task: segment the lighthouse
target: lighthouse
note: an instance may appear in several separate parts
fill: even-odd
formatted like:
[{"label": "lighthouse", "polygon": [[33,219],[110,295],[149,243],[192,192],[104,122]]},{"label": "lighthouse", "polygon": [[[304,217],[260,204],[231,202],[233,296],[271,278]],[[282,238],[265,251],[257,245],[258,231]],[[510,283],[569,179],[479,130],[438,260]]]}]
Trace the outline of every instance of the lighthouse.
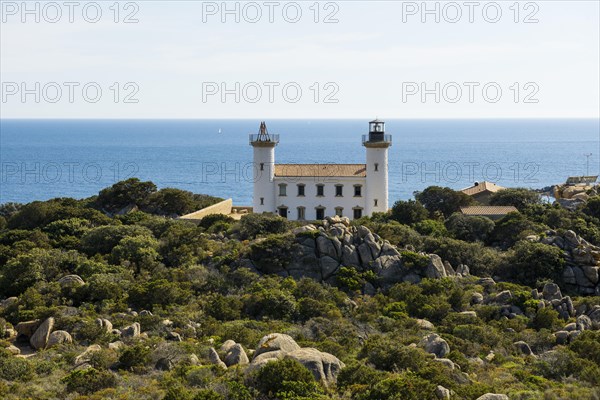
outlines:
[{"label": "lighthouse", "polygon": [[275,164],[275,148],[279,142],[279,136],[268,132],[265,122],[261,122],[258,134],[250,134],[250,144],[253,148],[254,173],[253,206],[253,213],[272,213],[291,220],[320,220],[330,216],[337,216],[355,219],[370,215],[374,212],[386,212],[388,208],[388,149],[392,143],[391,135],[385,135],[385,122],[377,120],[369,122],[369,133],[361,138],[366,150],[366,163],[360,164]]},{"label": "lighthouse", "polygon": [[388,149],[392,143],[391,135],[385,135],[385,122],[377,119],[369,122],[369,131],[368,135],[363,135],[363,145],[366,149],[366,164],[367,172],[365,204],[366,215],[370,215],[374,212],[385,212],[389,209],[388,198]]},{"label": "lighthouse", "polygon": [[275,204],[274,167],[275,167],[275,148],[279,142],[279,135],[269,134],[264,120],[260,125],[258,134],[250,134],[250,144],[253,148],[253,181],[253,213],[273,212],[277,211]]}]

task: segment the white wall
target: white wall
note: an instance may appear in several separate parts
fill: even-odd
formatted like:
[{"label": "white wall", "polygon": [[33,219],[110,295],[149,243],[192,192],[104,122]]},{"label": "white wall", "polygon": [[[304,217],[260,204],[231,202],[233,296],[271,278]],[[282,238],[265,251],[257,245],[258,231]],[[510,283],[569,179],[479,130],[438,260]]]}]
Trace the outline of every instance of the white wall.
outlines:
[{"label": "white wall", "polygon": [[[275,199],[275,190],[273,184],[275,156],[275,145],[271,146],[253,146],[254,178],[253,191],[253,213],[276,212]],[[264,198],[264,203],[262,206],[259,198]],[[260,167],[261,163],[264,164],[264,168],[261,172]]]},{"label": "white wall", "polygon": [[[335,207],[343,207],[343,215],[353,219],[353,207],[363,207],[363,216],[366,216],[365,203],[367,186],[365,178],[347,177],[331,177],[325,178],[321,177],[317,178],[313,177],[300,178],[294,177],[275,177],[274,181],[275,201],[275,208],[282,206],[288,207],[288,219],[293,220],[297,220],[297,207],[302,206],[306,207],[305,214],[305,220],[316,220],[316,212],[315,207],[320,206],[325,207],[325,216],[335,216]],[[343,197],[335,197],[335,184],[343,184]],[[362,184],[362,197],[354,197],[354,184]],[[279,183],[287,184],[287,196],[279,196]],[[297,196],[298,191],[297,184],[305,184],[305,197]],[[324,184],[324,197],[317,197],[317,184]]]},{"label": "white wall", "polygon": [[[365,202],[366,206],[366,212],[369,216],[374,212],[385,212],[389,209],[388,202],[388,148],[374,147],[366,147],[366,159],[367,175],[368,179]],[[375,164],[378,164],[378,171],[375,171]],[[377,199],[377,207],[375,205],[374,199]]]}]

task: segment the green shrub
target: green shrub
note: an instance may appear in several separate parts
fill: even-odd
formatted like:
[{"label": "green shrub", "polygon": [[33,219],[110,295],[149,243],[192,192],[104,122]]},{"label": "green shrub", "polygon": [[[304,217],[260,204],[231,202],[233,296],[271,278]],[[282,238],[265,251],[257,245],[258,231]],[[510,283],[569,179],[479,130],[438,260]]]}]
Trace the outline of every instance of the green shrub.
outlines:
[{"label": "green shrub", "polygon": [[390,338],[380,335],[376,335],[368,338],[365,342],[358,355],[358,359],[365,359],[379,369],[389,371],[408,369],[413,370],[417,370],[425,365],[427,357],[421,349],[405,346]]},{"label": "green shrub", "polygon": [[536,330],[545,329],[552,330],[556,329],[562,325],[562,321],[560,320],[558,312],[550,308],[542,308],[537,311],[536,315],[532,318],[531,322],[531,326]]},{"label": "green shrub", "polygon": [[473,199],[469,196],[463,193],[446,187],[430,186],[422,192],[417,192],[415,195],[416,200],[420,201],[431,214],[440,213],[447,218],[453,213],[459,211],[460,207],[469,205],[473,203]]},{"label": "green shrub", "polygon": [[120,210],[129,205],[136,205],[141,208],[147,206],[151,196],[157,189],[155,184],[151,182],[143,182],[136,178],[131,178],[126,180],[118,182],[111,186],[100,191],[96,201],[97,207],[111,212],[115,212]]},{"label": "green shrub", "polygon": [[250,247],[250,257],[261,271],[267,273],[274,273],[279,272],[291,262],[292,258],[292,248],[295,243],[293,236],[284,234],[268,235],[265,239],[254,243]]},{"label": "green shrub", "polygon": [[416,223],[420,222],[426,219],[429,214],[427,210],[420,202],[412,200],[405,201],[399,200],[393,206],[391,210],[390,219],[394,220],[402,224],[408,225],[412,225]]},{"label": "green shrub", "polygon": [[[292,359],[283,359],[266,363],[257,373],[255,377],[255,387],[263,393],[271,398],[277,398],[278,393],[293,391],[293,387],[290,383],[310,384],[314,382],[313,374],[304,366],[297,361]],[[301,389],[306,389],[303,385]]]},{"label": "green shrub", "polygon": [[21,358],[17,358],[9,354],[4,350],[0,348],[0,378],[9,381],[30,381],[35,375],[35,371],[31,363],[27,360]]},{"label": "green shrub", "polygon": [[217,223],[224,223],[231,224],[236,221],[232,218],[223,214],[210,214],[200,219],[199,226],[207,230]]},{"label": "green shrub", "polygon": [[523,188],[507,188],[491,195],[490,200],[490,205],[503,206],[513,206],[521,211],[525,211],[528,206],[539,204],[541,203],[541,198],[539,194],[529,189]]},{"label": "green shrub", "polygon": [[201,389],[194,395],[193,400],[225,400],[225,398],[220,394],[212,390],[206,389]]},{"label": "green shrub", "polygon": [[548,279],[557,282],[561,280],[565,262],[563,251],[557,247],[528,241],[521,241],[515,245],[512,252],[507,259],[505,264],[501,269],[502,274],[518,283],[530,286],[535,286],[539,280]]},{"label": "green shrub", "polygon": [[425,268],[429,265],[430,261],[429,257],[425,255],[422,255],[412,251],[405,250],[400,252],[403,263],[407,268]]},{"label": "green shrub", "polygon": [[249,214],[242,217],[239,223],[239,234],[242,239],[253,239],[258,236],[272,234],[280,234],[286,232],[289,226],[288,220],[279,216],[271,214]]},{"label": "green shrub", "polygon": [[480,241],[481,242],[485,242],[494,229],[495,225],[491,219],[485,217],[475,216],[468,216],[461,213],[454,213],[446,222],[446,226],[449,232],[457,239],[470,242]]},{"label": "green shrub", "polygon": [[132,346],[126,347],[121,353],[119,357],[119,361],[122,367],[129,369],[137,367],[142,367],[150,362],[150,348],[146,347],[143,343],[139,343]]},{"label": "green shrub", "polygon": [[587,359],[592,361],[600,367],[600,331],[594,331],[586,330],[574,341],[568,347],[573,351],[578,354],[579,357]]},{"label": "green shrub", "polygon": [[67,392],[76,392],[82,394],[90,394],[102,389],[113,387],[117,386],[117,379],[114,373],[107,371],[100,371],[93,368],[86,369],[73,371],[64,378],[61,381],[66,384]]},{"label": "green shrub", "polygon": [[433,383],[421,378],[413,372],[406,372],[383,380],[374,385],[371,389],[367,391],[362,395],[356,397],[361,400],[420,400],[437,399],[435,392],[436,387]]},{"label": "green shrub", "polygon": [[447,230],[445,226],[442,222],[435,220],[428,219],[414,224],[414,229],[421,234],[432,237],[446,237],[449,235]]},{"label": "green shrub", "polygon": [[489,276],[493,274],[503,260],[503,254],[494,249],[486,247],[481,243],[471,243],[449,238],[439,238],[427,237],[424,241],[424,250],[425,252],[439,255],[442,259],[448,261],[454,266],[462,264],[469,266],[471,274],[479,276]]}]

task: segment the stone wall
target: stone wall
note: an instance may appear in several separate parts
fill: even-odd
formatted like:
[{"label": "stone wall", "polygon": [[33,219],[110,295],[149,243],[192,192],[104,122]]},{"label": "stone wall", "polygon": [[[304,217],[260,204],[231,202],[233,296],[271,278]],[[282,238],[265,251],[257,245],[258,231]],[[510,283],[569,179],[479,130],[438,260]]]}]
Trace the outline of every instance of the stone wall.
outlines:
[{"label": "stone wall", "polygon": [[217,214],[230,215],[232,210],[232,199],[228,199],[221,202],[212,205],[200,210],[180,217],[180,219],[189,220],[195,222],[200,220],[206,216],[213,214]]}]

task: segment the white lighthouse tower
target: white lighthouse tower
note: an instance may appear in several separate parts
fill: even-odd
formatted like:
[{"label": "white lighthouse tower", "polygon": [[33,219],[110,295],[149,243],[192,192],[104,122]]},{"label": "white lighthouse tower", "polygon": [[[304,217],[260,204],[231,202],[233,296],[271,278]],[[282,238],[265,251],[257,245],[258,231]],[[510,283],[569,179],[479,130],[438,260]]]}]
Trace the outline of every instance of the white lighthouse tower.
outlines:
[{"label": "white lighthouse tower", "polygon": [[253,193],[253,213],[274,212],[278,211],[275,204],[274,167],[275,161],[275,148],[279,142],[279,135],[269,134],[267,130],[265,122],[261,122],[258,134],[250,134],[250,143],[253,147],[253,160],[254,178]]},{"label": "white lighthouse tower", "polygon": [[367,174],[365,200],[365,210],[367,215],[372,215],[373,212],[385,212],[389,209],[388,198],[388,149],[392,143],[392,136],[385,134],[385,122],[377,120],[369,122],[369,131],[368,135],[363,135],[363,144],[366,148],[366,170]]}]

